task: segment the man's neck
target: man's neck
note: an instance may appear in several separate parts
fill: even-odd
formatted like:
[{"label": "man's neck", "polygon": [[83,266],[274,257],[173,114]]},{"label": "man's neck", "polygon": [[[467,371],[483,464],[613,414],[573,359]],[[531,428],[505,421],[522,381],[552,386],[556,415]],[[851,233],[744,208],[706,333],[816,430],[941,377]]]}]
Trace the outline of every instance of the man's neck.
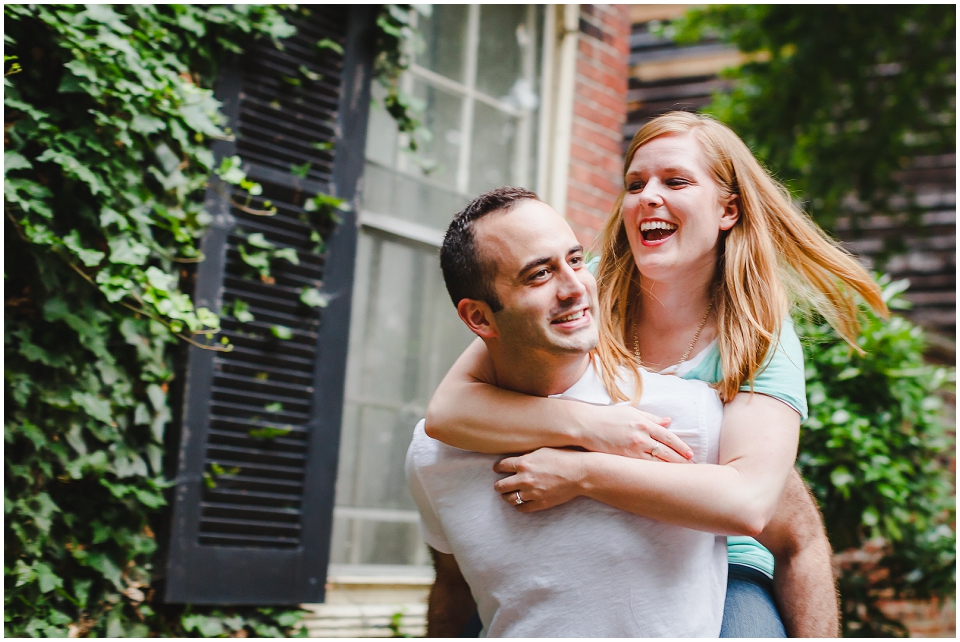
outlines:
[{"label": "man's neck", "polygon": [[492,341],[487,347],[494,366],[497,387],[530,395],[544,397],[565,392],[581,378],[591,362],[588,353],[560,355],[531,350],[518,351],[499,345],[491,345]]}]

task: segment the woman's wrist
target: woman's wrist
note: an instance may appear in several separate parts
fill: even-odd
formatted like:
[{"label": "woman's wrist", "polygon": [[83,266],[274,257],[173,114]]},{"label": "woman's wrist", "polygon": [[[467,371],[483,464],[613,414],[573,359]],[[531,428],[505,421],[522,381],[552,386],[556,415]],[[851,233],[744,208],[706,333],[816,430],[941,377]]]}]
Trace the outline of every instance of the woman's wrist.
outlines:
[{"label": "woman's wrist", "polygon": [[560,445],[578,447],[588,451],[602,450],[601,443],[597,438],[598,430],[598,423],[604,423],[599,411],[604,408],[585,403],[565,400],[565,411],[566,419],[561,422],[568,443]]}]

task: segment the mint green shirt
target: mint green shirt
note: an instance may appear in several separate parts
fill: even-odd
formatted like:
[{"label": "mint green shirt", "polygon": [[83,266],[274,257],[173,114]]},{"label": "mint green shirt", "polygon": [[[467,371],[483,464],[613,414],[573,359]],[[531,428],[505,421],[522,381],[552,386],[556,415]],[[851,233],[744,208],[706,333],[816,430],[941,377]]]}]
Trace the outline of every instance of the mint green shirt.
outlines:
[{"label": "mint green shirt", "polygon": [[[778,344],[754,379],[753,392],[769,395],[787,404],[799,413],[802,421],[806,420],[808,411],[806,398],[803,351],[792,322],[788,317],[781,331]],[[753,538],[742,536],[727,536],[728,562],[755,568],[772,578],[774,570],[774,557],[768,550]],[[723,376],[718,345],[715,341],[692,360],[683,364],[673,372],[685,379],[696,379],[712,384],[718,383]],[[600,257],[592,257],[585,265],[595,276]],[[740,387],[742,391],[751,391],[748,383]]]},{"label": "mint green shirt", "polygon": [[[803,351],[792,322],[788,319],[781,330],[779,342],[754,379],[753,392],[769,395],[789,405],[800,415],[802,421],[806,419],[808,410],[806,400]],[[774,570],[774,560],[772,554],[753,538],[742,536],[728,536],[728,561],[732,564],[739,564],[754,568],[772,577]],[[718,345],[715,341],[688,363],[682,364],[676,374],[686,379],[695,379],[713,384],[722,380],[722,370]],[[748,383],[740,387],[740,391],[750,391]]]}]

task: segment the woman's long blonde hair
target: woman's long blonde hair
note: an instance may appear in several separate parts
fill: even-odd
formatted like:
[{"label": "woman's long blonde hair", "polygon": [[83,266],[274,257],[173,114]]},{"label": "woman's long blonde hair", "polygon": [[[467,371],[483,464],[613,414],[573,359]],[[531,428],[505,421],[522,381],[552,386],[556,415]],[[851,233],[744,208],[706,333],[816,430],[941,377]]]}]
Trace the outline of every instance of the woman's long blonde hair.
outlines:
[{"label": "woman's long blonde hair", "polygon": [[[862,352],[856,343],[860,328],[855,292],[883,317],[890,315],[875,282],[851,255],[842,249],[793,203],[787,191],[763,169],[745,144],[729,128],[708,116],[672,111],[648,122],[636,133],[625,156],[624,177],[638,148],[659,136],[692,134],[702,147],[707,165],[719,188],[721,200],[733,195],[739,196],[739,219],[729,231],[721,233],[714,292],[723,379],[716,385],[724,402],[732,399],[746,381],[751,387],[794,302],[805,304],[819,312],[855,350]],[[624,365],[639,374],[629,338],[635,335],[641,297],[639,273],[626,234],[621,205],[627,190],[624,184],[599,240],[601,258],[597,273],[600,314],[600,340],[597,353],[602,379],[617,401],[627,399],[614,382]],[[640,396],[640,376],[635,393]]]}]

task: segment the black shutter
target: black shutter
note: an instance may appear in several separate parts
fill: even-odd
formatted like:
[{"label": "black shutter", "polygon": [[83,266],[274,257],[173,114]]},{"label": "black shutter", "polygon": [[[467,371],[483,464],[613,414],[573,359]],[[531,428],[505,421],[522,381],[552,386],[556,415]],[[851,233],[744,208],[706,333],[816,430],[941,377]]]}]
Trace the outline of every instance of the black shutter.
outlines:
[{"label": "black shutter", "polygon": [[[195,304],[218,310],[239,298],[248,304],[256,320],[243,324],[224,316],[223,332],[236,348],[221,354],[191,346],[186,360],[177,472],[167,566],[165,601],[204,604],[291,604],[323,601],[330,540],[357,231],[356,212],[358,187],[363,165],[372,57],[374,6],[314,6],[287,19],[297,27],[297,34],[276,47],[267,38],[222,76],[217,92],[236,138],[213,145],[217,160],[239,154],[248,177],[264,186],[261,196],[231,200],[225,185],[213,176],[205,205],[215,219],[201,245],[205,257],[196,274]],[[271,264],[272,284],[250,274],[237,249],[247,235],[259,232],[278,247],[296,249],[299,266],[279,258]],[[304,201],[321,192],[344,198],[352,208],[324,232],[326,251],[319,255],[304,216]],[[330,305],[319,310],[300,303],[301,289],[321,285]],[[272,218],[249,213],[266,207],[267,200],[279,211]],[[292,338],[280,339],[271,331],[275,325],[292,329]],[[303,178],[291,174],[291,165],[311,164]],[[325,39],[342,45],[343,52],[316,45]],[[263,438],[265,428],[281,429],[285,435]]]}]

